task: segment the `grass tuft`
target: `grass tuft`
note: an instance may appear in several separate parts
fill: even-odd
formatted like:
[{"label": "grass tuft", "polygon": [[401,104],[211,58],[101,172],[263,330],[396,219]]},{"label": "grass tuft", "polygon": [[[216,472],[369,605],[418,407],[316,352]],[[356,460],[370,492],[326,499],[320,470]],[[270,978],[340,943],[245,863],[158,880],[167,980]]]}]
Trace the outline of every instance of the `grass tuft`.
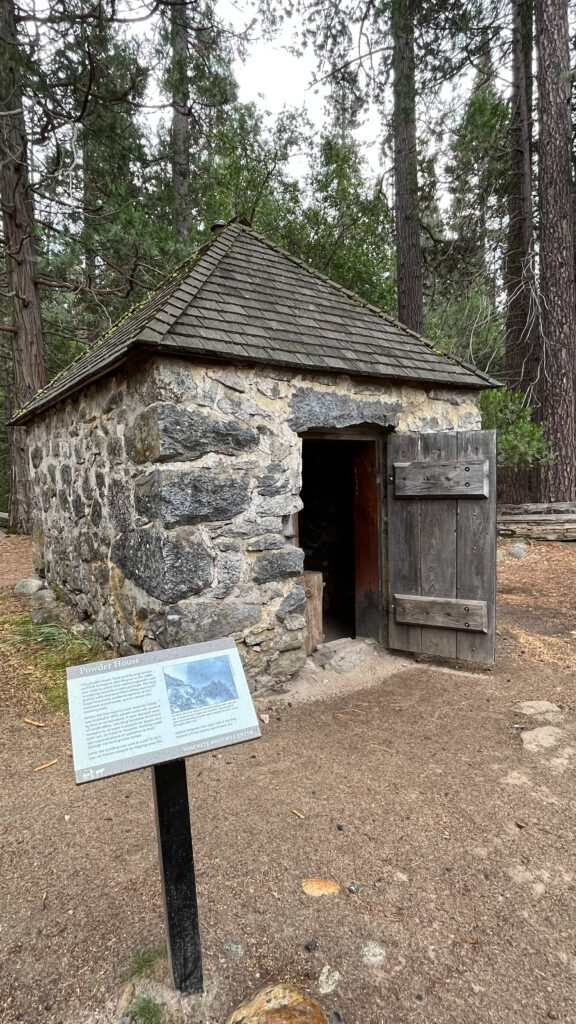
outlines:
[{"label": "grass tuft", "polygon": [[166,955],[166,945],[163,944],[157,947],[153,947],[142,951],[135,956],[129,968],[128,977],[131,979],[150,976],[159,960],[163,959]]},{"label": "grass tuft", "polygon": [[139,997],[130,1007],[130,1013],[133,1021],[139,1022],[139,1024],[163,1024],[163,1011],[161,1005],[154,1000],[148,997]]},{"label": "grass tuft", "polygon": [[84,637],[77,634],[72,630],[56,625],[37,625],[26,616],[13,623],[12,638],[12,644],[28,644],[32,643],[44,646],[55,652],[64,653],[74,650],[80,652],[85,650],[88,655],[94,647],[99,645],[98,637],[90,636]]},{"label": "grass tuft", "polygon": [[99,660],[106,656],[106,652],[99,638],[92,635],[80,636],[72,630],[56,625],[35,625],[28,616],[20,616],[3,620],[10,628],[6,644],[8,650],[26,657],[27,662],[33,666],[35,670],[32,686],[43,695],[56,710],[66,713],[68,709],[65,671],[67,667]]}]

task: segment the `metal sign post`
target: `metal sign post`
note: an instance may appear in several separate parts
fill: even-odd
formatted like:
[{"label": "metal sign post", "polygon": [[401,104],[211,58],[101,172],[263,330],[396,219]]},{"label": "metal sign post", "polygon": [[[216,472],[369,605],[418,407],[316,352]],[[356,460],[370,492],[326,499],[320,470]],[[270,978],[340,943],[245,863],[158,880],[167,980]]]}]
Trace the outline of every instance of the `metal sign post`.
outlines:
[{"label": "metal sign post", "polygon": [[169,959],[174,986],[182,992],[202,992],[203,975],[185,757],[260,737],[259,724],[234,640],[230,638],[195,645],[67,668],[71,732],[76,783],[82,784],[148,766],[152,767],[156,822],[166,921]]},{"label": "metal sign post", "polygon": [[152,767],[158,844],[166,919],[168,957],[174,986],[181,992],[201,993],[203,989],[202,961],[188,796],[185,760],[180,759]]}]

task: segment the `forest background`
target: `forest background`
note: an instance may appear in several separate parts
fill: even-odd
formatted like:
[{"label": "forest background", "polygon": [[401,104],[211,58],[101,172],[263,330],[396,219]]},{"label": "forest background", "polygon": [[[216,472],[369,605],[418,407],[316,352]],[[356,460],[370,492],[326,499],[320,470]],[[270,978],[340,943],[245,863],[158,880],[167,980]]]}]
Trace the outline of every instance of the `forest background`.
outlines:
[{"label": "forest background", "polygon": [[[484,426],[501,426],[501,495],[508,500],[576,501],[576,315],[574,218],[576,107],[573,102],[575,0],[265,0],[237,3],[234,25],[228,24],[215,0],[56,0],[49,5],[30,0],[0,0],[0,194],[3,260],[0,276],[0,510],[10,510],[12,527],[27,530],[29,499],[25,429],[7,429],[8,420],[49,378],[73,361],[209,236],[211,222],[240,217],[293,254],[426,336],[437,346],[506,382],[507,389],[482,398]],[[317,86],[326,92],[326,112],[320,126],[289,105],[272,120],[261,105],[240,101],[235,71],[255,40],[284,38],[289,25],[295,53],[305,54]],[[366,117],[373,136],[367,161]],[[375,169],[374,143],[381,157]]]}]

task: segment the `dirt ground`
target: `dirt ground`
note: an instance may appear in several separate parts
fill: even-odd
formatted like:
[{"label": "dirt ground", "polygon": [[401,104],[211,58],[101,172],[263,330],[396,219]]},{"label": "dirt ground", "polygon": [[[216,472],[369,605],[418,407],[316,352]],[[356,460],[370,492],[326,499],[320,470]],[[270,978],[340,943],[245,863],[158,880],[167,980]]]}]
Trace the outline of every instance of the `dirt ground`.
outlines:
[{"label": "dirt ground", "polygon": [[21,578],[35,576],[32,562],[32,545],[29,537],[17,536],[0,536],[0,593],[6,593]]},{"label": "dirt ground", "polygon": [[[346,688],[346,681],[327,697],[305,704],[289,698],[263,709],[270,715],[261,740],[188,759],[189,783],[203,945],[206,996],[170,997],[163,960],[148,979],[136,980],[137,991],[168,1003],[173,1018],[192,1024],[222,1024],[237,1003],[269,980],[294,982],[319,999],[332,1024],[527,1024],[551,1020],[576,1022],[576,875],[574,775],[576,760],[576,544],[534,543],[523,561],[501,554],[497,666],[494,672],[466,673],[400,660],[379,679],[372,669],[365,689]],[[73,778],[68,724],[22,686],[13,658],[0,655],[0,696],[2,700],[0,930],[0,1019],[3,1024],[102,1024],[120,1020],[115,1006],[135,956],[162,943],[164,930],[149,770],[145,770],[77,788]],[[26,542],[0,539],[1,587],[30,572]],[[302,890],[303,879],[322,877],[339,883],[340,893],[315,899]],[[548,700],[561,709],[546,718],[520,713],[517,702]],[[522,736],[543,725],[552,745],[528,751]],[[28,605],[7,596],[0,604],[0,616]],[[44,729],[24,723],[25,716],[45,723]]]}]

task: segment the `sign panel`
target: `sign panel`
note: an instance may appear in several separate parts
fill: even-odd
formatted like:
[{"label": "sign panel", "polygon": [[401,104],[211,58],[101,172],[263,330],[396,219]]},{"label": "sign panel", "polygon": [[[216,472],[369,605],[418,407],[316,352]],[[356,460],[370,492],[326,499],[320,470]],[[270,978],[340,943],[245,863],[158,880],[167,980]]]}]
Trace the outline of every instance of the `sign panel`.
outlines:
[{"label": "sign panel", "polygon": [[87,782],[259,737],[260,729],[238,652],[232,638],[67,668],[68,692],[75,776],[77,784]]}]

